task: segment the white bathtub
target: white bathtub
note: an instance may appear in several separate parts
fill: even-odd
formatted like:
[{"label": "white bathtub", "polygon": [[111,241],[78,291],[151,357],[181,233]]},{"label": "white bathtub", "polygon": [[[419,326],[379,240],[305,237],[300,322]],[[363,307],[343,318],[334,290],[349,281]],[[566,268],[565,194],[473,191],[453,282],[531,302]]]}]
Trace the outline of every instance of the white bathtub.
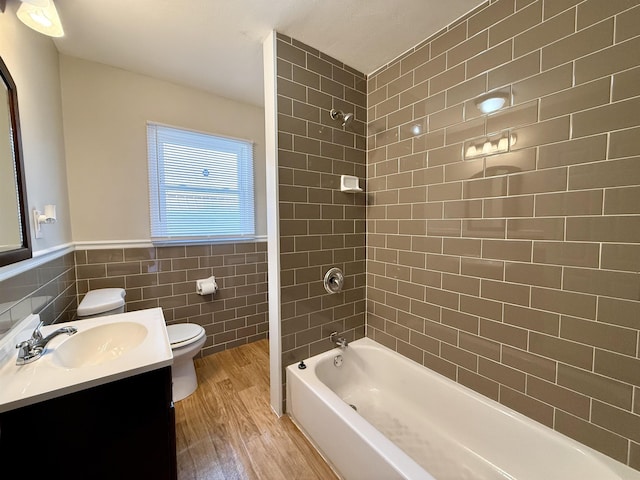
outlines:
[{"label": "white bathtub", "polygon": [[[345,350],[336,349],[306,360],[307,369],[299,369],[297,364],[287,367],[287,411],[342,478],[348,480],[390,480],[394,479],[479,480],[589,480],[640,479],[640,473],[479,394],[409,360],[368,338],[364,338],[351,343]],[[342,355],[342,366],[335,367],[333,359]]]}]

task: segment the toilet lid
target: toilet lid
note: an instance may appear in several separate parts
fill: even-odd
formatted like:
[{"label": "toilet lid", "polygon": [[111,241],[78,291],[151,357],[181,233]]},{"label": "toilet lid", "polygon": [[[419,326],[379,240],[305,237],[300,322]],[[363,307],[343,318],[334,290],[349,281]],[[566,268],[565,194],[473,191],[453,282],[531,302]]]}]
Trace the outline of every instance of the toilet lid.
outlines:
[{"label": "toilet lid", "polygon": [[120,307],[125,304],[124,298],[126,294],[125,290],[121,288],[106,288],[102,289],[92,290],[88,292],[80,303],[77,310],[77,314],[79,317],[103,313]]},{"label": "toilet lid", "polygon": [[189,323],[182,323],[167,326],[167,331],[169,339],[171,345],[175,345],[180,343],[187,342],[201,335],[204,330],[200,325]]}]

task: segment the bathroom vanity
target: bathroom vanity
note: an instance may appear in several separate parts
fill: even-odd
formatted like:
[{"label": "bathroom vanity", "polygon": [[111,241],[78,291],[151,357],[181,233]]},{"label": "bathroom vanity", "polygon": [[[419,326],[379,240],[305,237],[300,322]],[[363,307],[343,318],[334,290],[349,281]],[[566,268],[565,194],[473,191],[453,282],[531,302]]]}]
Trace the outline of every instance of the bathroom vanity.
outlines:
[{"label": "bathroom vanity", "polygon": [[171,396],[171,372],[169,366],[160,369],[10,411],[0,414],[0,467],[6,478],[20,478],[30,471],[37,470],[47,478],[60,479],[176,479],[175,436],[175,419]]},{"label": "bathroom vanity", "polygon": [[62,335],[52,340],[41,358],[27,365],[16,366],[14,357],[0,368],[0,467],[3,478],[18,478],[35,473],[54,479],[177,479],[175,440],[175,421],[171,383],[171,352],[160,308],[147,311],[136,312],[68,323],[54,326],[74,325],[79,331],[73,336]]}]

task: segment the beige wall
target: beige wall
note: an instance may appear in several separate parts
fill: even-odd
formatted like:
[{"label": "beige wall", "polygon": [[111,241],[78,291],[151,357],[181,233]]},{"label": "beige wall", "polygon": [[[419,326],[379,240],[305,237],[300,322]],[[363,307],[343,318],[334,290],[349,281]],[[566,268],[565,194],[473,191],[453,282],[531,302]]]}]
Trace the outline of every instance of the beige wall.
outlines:
[{"label": "beige wall", "polygon": [[[31,209],[50,203],[57,204],[58,223],[44,226],[45,238],[34,241],[34,252],[72,242],[91,242],[145,240],[149,238],[145,122],[148,120],[255,141],[256,174],[257,234],[265,235],[266,229],[264,170],[264,118],[262,109],[99,64],[59,55],[51,39],[30,30],[16,19],[14,2],[10,2],[5,12],[0,14],[0,54],[17,83],[29,204]],[[3,281],[0,285],[0,334],[31,312],[39,312],[47,322],[72,319],[76,306],[76,268],[80,273],[79,294],[103,286],[118,286],[126,288],[131,309],[162,305],[168,321],[193,321],[204,325],[210,338],[204,349],[207,353],[265,336],[266,264],[262,263],[264,243],[244,244],[189,247],[183,255],[173,253],[186,247],[144,250],[144,260],[113,256],[111,250],[83,251],[76,252],[80,260],[77,267],[71,254]],[[195,279],[213,274],[220,278],[221,291],[213,299],[193,295]],[[175,257],[154,258],[155,251],[170,252]],[[156,263],[163,265],[160,274]]]},{"label": "beige wall", "polygon": [[[640,87],[640,2],[634,0],[607,2],[600,0],[533,1],[497,0],[474,11],[371,76],[368,81],[369,122],[367,235],[367,335],[410,358],[633,467],[640,468],[640,363],[638,342],[640,327]],[[463,159],[466,142],[495,132],[505,132],[518,138],[508,154]],[[474,105],[474,98],[495,88],[510,94],[512,105],[493,115],[481,115]]]},{"label": "beige wall", "polygon": [[253,140],[255,144],[256,205],[257,233],[266,235],[264,171],[264,114],[261,108],[226,99],[207,93],[89,61],[61,55],[60,62],[64,119],[73,238],[75,242],[149,240],[149,228],[146,141],[146,122],[150,121],[238,138]]},{"label": "beige wall", "polygon": [[33,225],[30,221],[33,243],[33,251],[48,249],[71,241],[71,230],[62,124],[62,114],[58,59],[58,53],[51,39],[35,32],[21,23],[15,15],[18,2],[8,2],[4,12],[0,14],[0,55],[9,69],[17,88],[29,210],[36,208],[42,210],[45,204],[56,204],[58,220],[56,224],[45,226],[45,237],[37,240],[33,238]]},{"label": "beige wall", "polygon": [[[16,85],[21,129],[28,205],[31,212],[35,207],[41,210],[45,204],[56,204],[58,221],[44,227],[44,238],[35,240],[33,234],[33,223],[29,221],[34,253],[56,247],[71,242],[71,232],[62,123],[58,54],[51,39],[35,32],[21,23],[14,14],[20,2],[10,1],[0,16],[0,55],[7,66]],[[75,274],[72,254],[62,257],[23,272],[24,265],[33,265],[37,261],[27,261],[0,268],[0,336],[12,326],[32,312],[39,313],[46,323],[69,320],[69,309],[75,309]]]}]

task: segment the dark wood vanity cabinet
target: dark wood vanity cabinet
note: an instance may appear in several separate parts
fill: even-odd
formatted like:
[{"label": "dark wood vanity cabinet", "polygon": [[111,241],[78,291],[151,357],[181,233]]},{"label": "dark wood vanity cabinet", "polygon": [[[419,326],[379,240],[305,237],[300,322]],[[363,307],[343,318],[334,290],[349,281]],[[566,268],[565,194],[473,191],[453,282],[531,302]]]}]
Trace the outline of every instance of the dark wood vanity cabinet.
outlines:
[{"label": "dark wood vanity cabinet", "polygon": [[49,479],[104,479],[116,480],[127,479],[177,480],[175,440],[175,418],[171,389],[171,368],[166,367],[155,370],[0,414],[0,477],[9,479],[39,476]]}]

